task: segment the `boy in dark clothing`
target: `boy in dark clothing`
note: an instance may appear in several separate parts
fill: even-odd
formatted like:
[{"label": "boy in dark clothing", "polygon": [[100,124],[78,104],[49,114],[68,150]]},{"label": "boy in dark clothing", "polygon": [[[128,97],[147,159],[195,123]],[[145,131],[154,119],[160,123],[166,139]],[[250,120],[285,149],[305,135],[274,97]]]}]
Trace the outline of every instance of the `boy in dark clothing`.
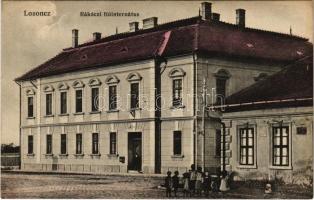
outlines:
[{"label": "boy in dark clothing", "polygon": [[171,197],[172,182],[171,173],[169,170],[167,173],[167,177],[165,179],[166,195],[166,197]]},{"label": "boy in dark clothing", "polygon": [[210,177],[208,172],[206,171],[204,176],[203,187],[204,192],[206,197],[210,196],[209,195],[210,186],[211,182]]},{"label": "boy in dark clothing", "polygon": [[172,184],[174,191],[174,196],[177,197],[177,192],[179,185],[179,176],[178,178],[179,173],[180,172],[176,171],[175,170],[174,175],[172,178]]}]

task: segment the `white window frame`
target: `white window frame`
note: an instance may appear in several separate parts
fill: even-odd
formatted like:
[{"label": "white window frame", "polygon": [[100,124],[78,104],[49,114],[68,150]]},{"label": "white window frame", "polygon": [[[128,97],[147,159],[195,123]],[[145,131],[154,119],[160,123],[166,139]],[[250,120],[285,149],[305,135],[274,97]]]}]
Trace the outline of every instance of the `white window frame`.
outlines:
[{"label": "white window frame", "polygon": [[269,127],[269,145],[270,143],[269,150],[269,168],[272,169],[293,170],[292,161],[292,123],[290,122],[284,122],[283,120],[282,125],[283,126],[287,126],[289,130],[288,131],[288,135],[289,151],[288,149],[289,157],[289,165],[287,166],[281,166],[273,165],[273,127],[278,127],[280,126],[280,122],[278,123],[271,123]]},{"label": "white window frame", "polygon": [[[257,167],[257,145],[258,147],[257,140],[257,126],[256,124],[248,123],[244,123],[246,124],[238,125],[236,129],[237,130],[236,134],[237,142],[236,140],[237,150],[237,168],[241,168],[256,169]],[[240,144],[241,140],[240,135],[240,129],[244,129],[242,128],[252,128],[253,130],[253,138],[254,136],[253,143],[254,148],[253,151],[254,154],[253,159],[253,165],[245,165],[240,163],[240,158],[241,153],[240,150]]]}]

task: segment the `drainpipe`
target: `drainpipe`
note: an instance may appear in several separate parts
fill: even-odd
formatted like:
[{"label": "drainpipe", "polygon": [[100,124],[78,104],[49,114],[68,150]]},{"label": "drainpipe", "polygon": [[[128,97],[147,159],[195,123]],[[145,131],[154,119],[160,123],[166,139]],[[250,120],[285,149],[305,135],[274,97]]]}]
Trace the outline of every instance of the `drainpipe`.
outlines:
[{"label": "drainpipe", "polygon": [[194,135],[193,139],[194,139],[193,143],[194,161],[195,168],[197,169],[197,142],[198,136],[197,138],[198,133],[197,118],[196,108],[197,94],[197,69],[196,58],[196,54],[194,51],[193,55],[193,59],[194,77],[194,84],[193,107],[194,125]]},{"label": "drainpipe", "polygon": [[22,130],[21,129],[21,104],[22,106],[21,101],[21,84],[19,82],[15,81],[17,85],[18,83],[19,87],[19,153],[20,157],[19,162],[19,169],[21,169],[21,163],[22,153],[21,149],[22,145],[21,144],[21,134]]},{"label": "drainpipe", "polygon": [[225,139],[226,133],[225,135],[226,131],[226,127],[224,122],[220,121],[221,126],[222,124],[223,132],[222,130],[223,135],[222,139],[223,147],[222,145],[223,152],[222,159],[223,157],[222,168],[223,166],[222,172],[224,176],[226,171],[225,167],[226,169],[225,162],[225,156],[226,158],[225,153]]}]

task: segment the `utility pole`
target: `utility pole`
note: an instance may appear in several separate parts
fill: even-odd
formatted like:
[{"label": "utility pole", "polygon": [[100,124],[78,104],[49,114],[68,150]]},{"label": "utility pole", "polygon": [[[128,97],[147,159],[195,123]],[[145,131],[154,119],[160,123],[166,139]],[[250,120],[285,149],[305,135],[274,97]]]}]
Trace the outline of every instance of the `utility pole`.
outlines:
[{"label": "utility pole", "polygon": [[203,80],[203,84],[202,99],[202,127],[203,143],[203,149],[202,164],[203,172],[205,172],[205,117],[206,105],[207,107],[206,102],[206,79],[204,76]]}]

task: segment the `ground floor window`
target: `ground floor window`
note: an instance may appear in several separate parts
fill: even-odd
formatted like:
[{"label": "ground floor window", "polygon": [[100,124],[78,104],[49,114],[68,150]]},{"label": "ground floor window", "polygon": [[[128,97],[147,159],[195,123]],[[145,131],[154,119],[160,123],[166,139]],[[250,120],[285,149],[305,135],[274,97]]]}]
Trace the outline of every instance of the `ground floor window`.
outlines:
[{"label": "ground floor window", "polygon": [[29,135],[28,138],[28,154],[33,154],[33,135]]},{"label": "ground floor window", "polygon": [[61,154],[67,154],[67,139],[66,134],[61,134]]},{"label": "ground floor window", "polygon": [[272,141],[272,161],[274,166],[289,166],[289,127],[287,126],[282,126],[278,127],[273,127],[272,130],[273,134]]},{"label": "ground floor window", "polygon": [[181,131],[174,131],[173,136],[173,154],[176,155],[181,155],[182,153],[182,135]]},{"label": "ground floor window", "polygon": [[222,156],[221,155],[221,131],[220,129],[216,129],[216,142],[215,155],[218,157]]},{"label": "ground floor window", "polygon": [[239,131],[239,135],[240,153],[240,164],[243,165],[254,165],[254,129],[252,128],[247,127],[245,128],[240,128]]},{"label": "ground floor window", "polygon": [[92,136],[92,154],[99,154],[99,150],[98,145],[99,147],[99,137],[98,133],[93,133]]},{"label": "ground floor window", "polygon": [[110,135],[110,154],[116,154],[116,133],[115,132],[111,132]]},{"label": "ground floor window", "polygon": [[50,135],[46,135],[46,154],[52,154],[52,135],[48,134]]},{"label": "ground floor window", "polygon": [[82,154],[82,134],[81,133],[77,133],[76,136],[76,154]]}]

